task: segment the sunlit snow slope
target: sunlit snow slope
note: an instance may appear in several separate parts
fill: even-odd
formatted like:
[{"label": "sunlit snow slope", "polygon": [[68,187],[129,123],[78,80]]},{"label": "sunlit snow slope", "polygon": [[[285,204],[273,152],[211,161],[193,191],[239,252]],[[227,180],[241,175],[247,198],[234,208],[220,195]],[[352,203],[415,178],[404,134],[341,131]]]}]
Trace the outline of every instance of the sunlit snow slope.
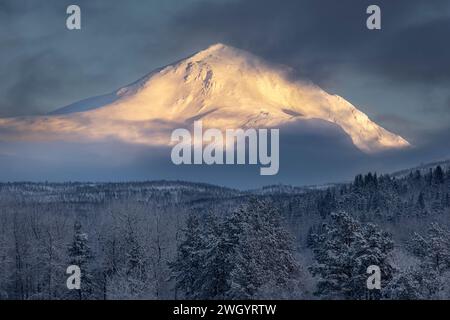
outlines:
[{"label": "sunlit snow slope", "polygon": [[285,69],[268,63],[247,52],[220,44],[216,44],[182,61],[157,70],[131,85],[122,88],[108,95],[87,99],[56,111],[46,116],[0,119],[0,139],[43,140],[93,141],[112,138],[126,142],[153,145],[168,145],[171,131],[175,128],[186,128],[196,120],[203,120],[203,126],[223,129],[281,127],[296,120],[320,119],[337,124],[351,139],[356,147],[365,152],[369,153],[392,148],[400,148],[410,145],[401,137],[389,132],[370,120],[367,116],[341,97],[329,94],[316,86],[292,80],[288,77]]}]

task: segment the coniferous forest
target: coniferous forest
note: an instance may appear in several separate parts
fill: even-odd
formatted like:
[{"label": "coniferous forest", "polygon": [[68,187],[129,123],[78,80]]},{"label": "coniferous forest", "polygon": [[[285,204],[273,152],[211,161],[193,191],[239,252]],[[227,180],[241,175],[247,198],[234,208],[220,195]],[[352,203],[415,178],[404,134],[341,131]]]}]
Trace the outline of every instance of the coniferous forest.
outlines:
[{"label": "coniferous forest", "polygon": [[[448,162],[387,175],[371,173],[356,176],[353,182],[317,187],[271,186],[256,190],[244,191],[197,183],[158,181],[154,182],[106,183],[0,183],[0,299],[450,299],[450,169]],[[66,268],[75,264],[81,268],[81,290],[68,290]],[[377,265],[381,272],[381,290],[367,290],[367,266]]]}]

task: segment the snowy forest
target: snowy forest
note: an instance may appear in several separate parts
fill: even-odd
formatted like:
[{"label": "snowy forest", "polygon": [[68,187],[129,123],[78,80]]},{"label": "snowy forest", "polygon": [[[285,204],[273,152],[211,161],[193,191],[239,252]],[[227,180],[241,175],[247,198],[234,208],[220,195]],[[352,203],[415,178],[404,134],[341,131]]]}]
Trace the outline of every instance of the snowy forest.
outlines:
[{"label": "snowy forest", "polygon": [[[359,299],[450,299],[450,161],[386,175],[368,173],[356,176],[353,182],[313,187],[294,187],[279,185],[248,191],[235,190],[206,184],[171,181],[112,183],[0,183],[0,299]],[[81,290],[68,290],[66,268],[75,264],[81,268]],[[366,268],[371,265],[380,266],[381,274],[381,290],[368,290]]]}]

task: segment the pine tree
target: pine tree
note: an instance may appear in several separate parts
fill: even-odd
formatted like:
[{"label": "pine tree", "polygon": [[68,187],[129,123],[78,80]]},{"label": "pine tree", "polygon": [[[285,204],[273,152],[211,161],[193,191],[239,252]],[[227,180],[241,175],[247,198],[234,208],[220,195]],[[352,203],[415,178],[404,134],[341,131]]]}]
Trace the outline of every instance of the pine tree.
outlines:
[{"label": "pine tree", "polygon": [[306,239],[306,244],[308,248],[313,248],[315,247],[317,242],[318,234],[313,225],[308,228]]},{"label": "pine tree", "polygon": [[444,173],[441,167],[442,166],[437,166],[433,174],[433,178],[436,184],[443,184],[444,182]]},{"label": "pine tree", "polygon": [[426,209],[425,208],[425,203],[423,191],[422,193],[421,191],[418,197],[417,203],[417,207],[422,210]]},{"label": "pine tree", "polygon": [[368,267],[376,264],[382,272],[382,281],[385,285],[391,278],[393,269],[389,261],[389,255],[393,248],[393,243],[389,235],[381,231],[373,224],[362,225],[345,212],[332,213],[332,224],[327,225],[325,231],[320,234],[320,240],[314,250],[315,263],[310,268],[312,275],[320,277],[315,294],[323,298],[336,299],[355,299],[374,298],[374,295],[368,292],[366,285],[367,276],[366,272]]},{"label": "pine tree", "polygon": [[226,296],[235,299],[249,299],[260,293],[263,285],[270,284],[273,290],[277,288],[282,291],[297,281],[299,273],[299,268],[294,256],[293,240],[289,234],[284,228],[278,211],[269,204],[261,201],[253,200],[247,205],[236,211],[228,221],[227,231],[229,239],[234,237],[232,253],[230,260],[233,267],[229,277],[230,289]]},{"label": "pine tree", "polygon": [[248,299],[256,297],[261,291],[264,285],[270,284],[271,288],[280,292],[295,282],[298,277],[298,266],[293,256],[294,250],[291,238],[282,225],[280,215],[269,205],[255,200],[237,209],[233,214],[222,221],[215,216],[211,214],[206,217],[203,226],[199,225],[198,219],[191,216],[188,220],[185,240],[179,247],[178,259],[171,265],[176,281],[177,288],[184,292],[186,297],[192,299]]},{"label": "pine tree", "polygon": [[430,270],[423,269],[419,267],[411,267],[405,270],[397,272],[387,287],[384,294],[384,298],[388,299],[407,300],[413,300],[434,299],[438,297],[438,294],[441,289],[440,281],[434,272],[430,272]]},{"label": "pine tree", "polygon": [[[404,284],[408,279],[411,289],[415,289],[413,296],[422,299],[438,299],[443,293],[444,288],[450,269],[450,234],[449,230],[436,223],[432,223],[428,229],[426,234],[422,235],[418,233],[414,233],[412,238],[408,244],[408,248],[420,261],[419,265],[415,269],[411,269],[403,272],[403,278],[400,279],[405,286],[409,284]],[[393,289],[394,293],[398,295],[398,291]]]},{"label": "pine tree", "polygon": [[433,182],[433,170],[431,167],[428,172],[429,173],[426,173],[424,177],[426,181],[428,186],[431,186]]},{"label": "pine tree", "polygon": [[203,267],[202,279],[198,282],[200,289],[197,298],[204,299],[226,299],[226,293],[229,289],[229,274],[232,267],[229,262],[229,258],[232,250],[232,243],[225,233],[224,226],[216,215],[210,212],[205,218],[204,232],[202,244],[204,248],[201,252]]},{"label": "pine tree", "polygon": [[334,194],[333,195],[329,188],[323,197],[320,198],[317,204],[319,213],[323,219],[328,216],[329,216],[336,206]]},{"label": "pine tree", "polygon": [[178,248],[178,258],[174,262],[169,264],[176,282],[176,289],[184,292],[186,299],[197,299],[200,293],[200,281],[203,277],[203,252],[205,245],[205,243],[202,238],[203,234],[198,217],[192,213],[187,220],[186,229],[184,230],[185,238]]},{"label": "pine tree", "polygon": [[409,246],[410,251],[421,260],[422,268],[430,269],[436,273],[441,274],[450,269],[450,231],[437,223],[432,223],[429,228],[426,235],[421,235],[417,233],[414,234]]},{"label": "pine tree", "polygon": [[135,231],[129,221],[127,234],[125,238],[125,246],[127,250],[125,258],[125,269],[124,271],[126,280],[128,285],[126,290],[128,295],[131,297],[141,297],[145,292],[147,288],[147,276],[146,263],[142,246],[139,242]]}]

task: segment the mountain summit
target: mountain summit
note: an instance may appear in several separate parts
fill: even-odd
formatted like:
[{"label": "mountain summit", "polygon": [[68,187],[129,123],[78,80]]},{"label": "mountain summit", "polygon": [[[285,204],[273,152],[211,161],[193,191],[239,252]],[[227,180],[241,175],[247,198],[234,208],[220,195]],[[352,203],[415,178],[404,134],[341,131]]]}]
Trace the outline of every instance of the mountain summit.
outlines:
[{"label": "mountain summit", "polygon": [[188,58],[171,65],[155,70],[143,78],[110,94],[84,100],[58,110],[46,116],[0,119],[0,128],[8,139],[21,139],[92,141],[111,138],[126,142],[153,145],[168,145],[171,131],[175,128],[190,126],[195,120],[202,120],[205,128],[211,127],[224,130],[228,128],[278,128],[298,120],[309,120],[320,119],[337,125],[349,136],[356,147],[365,152],[370,153],[393,148],[401,148],[410,145],[405,139],[386,130],[369,119],[366,115],[340,96],[329,94],[317,86],[290,79],[285,68],[274,66],[247,52],[221,44],[216,44]]}]

